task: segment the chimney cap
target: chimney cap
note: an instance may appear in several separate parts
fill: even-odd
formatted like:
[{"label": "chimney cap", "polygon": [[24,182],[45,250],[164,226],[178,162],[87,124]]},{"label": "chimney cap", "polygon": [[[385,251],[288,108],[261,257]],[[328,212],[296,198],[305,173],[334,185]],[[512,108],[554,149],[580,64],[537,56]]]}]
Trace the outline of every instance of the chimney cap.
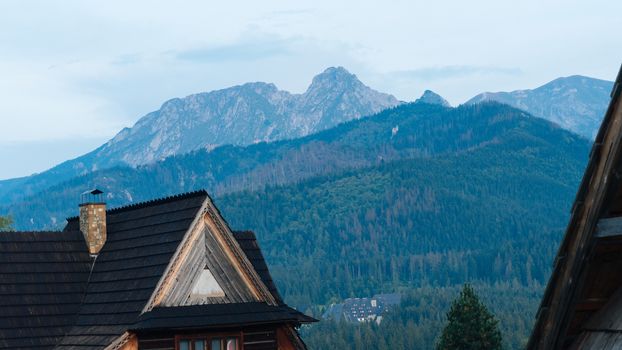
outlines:
[{"label": "chimney cap", "polygon": [[90,203],[103,203],[103,200],[102,195],[104,192],[96,188],[94,189],[83,192],[80,196],[80,202],[81,204]]},{"label": "chimney cap", "polygon": [[96,195],[103,194],[104,192],[96,188],[95,189],[89,190],[84,192],[83,195],[89,194]]}]

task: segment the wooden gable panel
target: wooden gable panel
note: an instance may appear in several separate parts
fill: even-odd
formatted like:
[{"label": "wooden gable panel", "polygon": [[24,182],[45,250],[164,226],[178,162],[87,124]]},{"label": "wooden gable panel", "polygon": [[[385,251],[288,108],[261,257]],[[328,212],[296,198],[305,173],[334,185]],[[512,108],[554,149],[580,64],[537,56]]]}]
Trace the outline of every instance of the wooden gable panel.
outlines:
[{"label": "wooden gable panel", "polygon": [[[190,231],[185,236],[160,283],[149,304],[143,311],[147,311],[156,306],[175,306],[262,301],[276,305],[278,302],[265,284],[228,226],[209,198],[202,208],[202,215],[195,220]],[[224,293],[224,297],[203,297],[192,295],[192,290],[205,268],[209,269],[214,278]]]},{"label": "wooden gable panel", "polygon": [[[249,288],[223,250],[223,248],[215,237],[213,232],[201,221],[190,235],[191,242],[184,253],[183,261],[177,271],[175,281],[161,301],[160,306],[175,306],[245,302],[256,301]],[[192,294],[192,290],[206,267],[211,273],[225,295],[221,297],[200,297]]]}]

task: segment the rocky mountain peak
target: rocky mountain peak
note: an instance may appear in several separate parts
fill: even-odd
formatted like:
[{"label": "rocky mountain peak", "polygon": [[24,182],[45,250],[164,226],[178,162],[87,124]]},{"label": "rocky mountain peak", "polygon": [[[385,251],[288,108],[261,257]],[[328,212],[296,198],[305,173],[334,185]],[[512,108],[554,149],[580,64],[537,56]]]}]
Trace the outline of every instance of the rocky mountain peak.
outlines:
[{"label": "rocky mountain peak", "polygon": [[250,82],[244,84],[240,86],[240,90],[245,91],[252,91],[259,94],[263,95],[264,94],[277,93],[278,89],[273,83],[257,82]]},{"label": "rocky mountain peak", "polygon": [[451,106],[448,101],[436,93],[430,90],[425,90],[421,97],[414,102],[417,103],[424,103],[444,106],[445,107],[451,107]]},{"label": "rocky mountain peak", "polygon": [[610,93],[613,86],[613,82],[577,75],[558,78],[534,89],[517,90],[508,92],[488,92],[477,95],[465,103],[470,104],[486,101],[495,101],[513,106],[524,110],[537,117],[543,118],[555,123],[566,129],[579,134],[585,137],[593,139],[598,131],[610,99]]},{"label": "rocky mountain peak", "polygon": [[357,77],[357,76],[351,73],[342,67],[329,67],[321,73],[317,75],[313,78],[312,82],[307,91],[308,92],[316,90],[342,90],[360,87],[364,87],[364,85]]},{"label": "rocky mountain peak", "polygon": [[273,83],[252,82],[223,89],[199,93],[166,101],[161,108],[144,116],[132,127],[122,131],[110,141],[88,154],[66,163],[68,168],[93,170],[122,165],[138,166],[151,163],[172,155],[179,155],[205,148],[211,149],[220,145],[247,145],[259,142],[296,138],[326,129],[341,123],[379,112],[383,109],[396,106],[400,102],[391,95],[378,92],[365,85],[343,67],[331,67],[314,77],[309,89],[304,94],[294,94],[277,88]]}]

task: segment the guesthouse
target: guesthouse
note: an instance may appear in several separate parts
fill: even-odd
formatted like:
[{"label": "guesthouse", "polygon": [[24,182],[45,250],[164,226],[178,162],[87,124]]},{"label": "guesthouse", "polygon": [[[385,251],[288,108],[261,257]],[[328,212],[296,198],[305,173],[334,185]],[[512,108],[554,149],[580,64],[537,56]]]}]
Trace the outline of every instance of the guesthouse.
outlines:
[{"label": "guesthouse", "polygon": [[108,210],[101,191],[95,190],[85,194],[77,217],[69,218],[64,230],[55,232],[3,232],[0,237],[0,349],[87,349],[231,350],[306,349],[297,332],[298,326],[315,320],[285,305],[273,282],[253,232],[232,232],[205,191],[199,191]]}]

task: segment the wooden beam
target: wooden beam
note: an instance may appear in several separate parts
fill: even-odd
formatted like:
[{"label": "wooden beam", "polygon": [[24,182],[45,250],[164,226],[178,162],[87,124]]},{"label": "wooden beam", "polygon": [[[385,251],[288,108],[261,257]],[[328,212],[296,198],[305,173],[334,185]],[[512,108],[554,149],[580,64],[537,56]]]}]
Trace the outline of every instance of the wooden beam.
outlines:
[{"label": "wooden beam", "polygon": [[578,302],[575,306],[575,310],[578,311],[594,311],[599,309],[605,305],[608,300],[609,299],[597,298],[593,298],[589,299],[585,299]]},{"label": "wooden beam", "polygon": [[596,237],[602,238],[605,237],[609,237],[622,236],[622,217],[615,217],[611,218],[604,218],[599,220],[597,224]]}]

